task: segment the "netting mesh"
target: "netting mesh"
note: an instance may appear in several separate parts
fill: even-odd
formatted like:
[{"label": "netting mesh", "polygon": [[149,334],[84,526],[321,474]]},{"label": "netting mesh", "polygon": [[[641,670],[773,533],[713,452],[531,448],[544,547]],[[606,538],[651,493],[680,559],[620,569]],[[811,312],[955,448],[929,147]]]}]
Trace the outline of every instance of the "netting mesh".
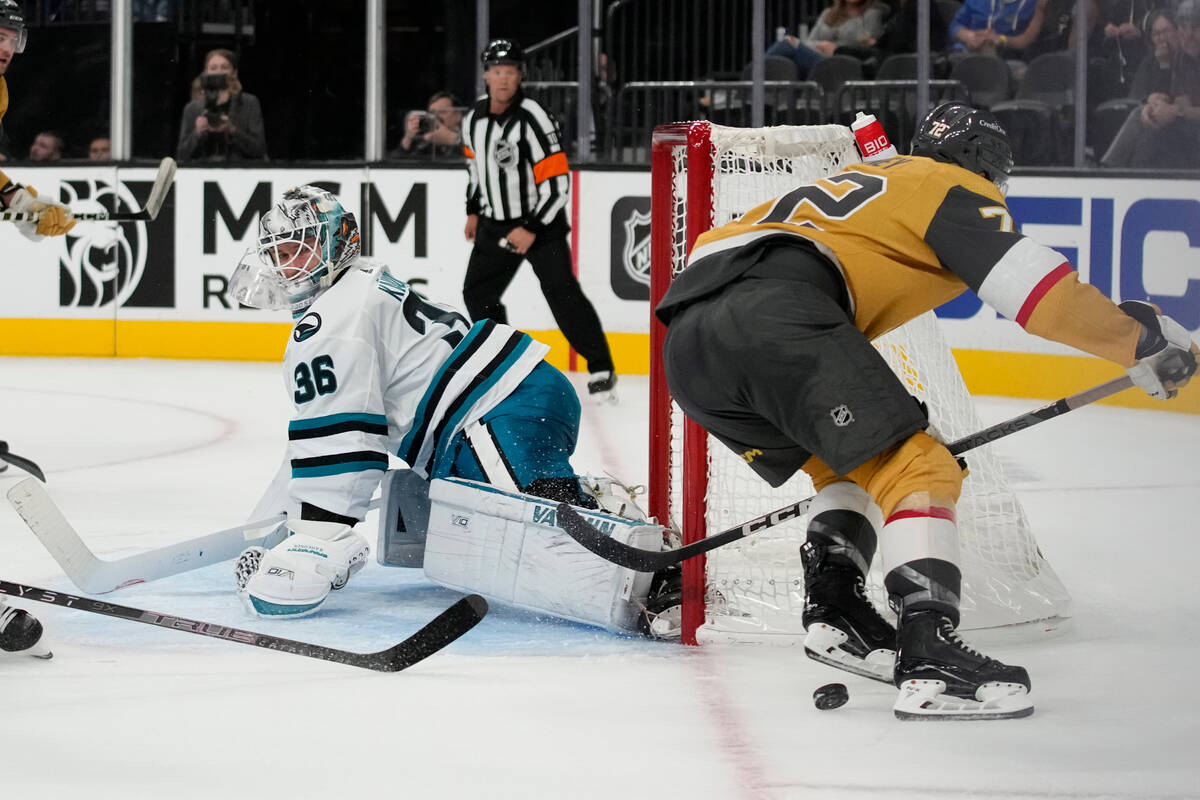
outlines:
[{"label": "netting mesh", "polygon": [[[1040,554],[1022,508],[1006,482],[1002,464],[986,449],[967,454],[970,467],[958,508],[963,573],[962,628],[996,627],[1068,615],[1070,599],[1060,581]],[[672,274],[686,267],[686,214],[711,214],[713,225],[720,225],[803,182],[814,180],[859,160],[850,130],[841,125],[753,129],[711,128],[712,160],[711,209],[687,207],[687,146],[673,147]],[[699,641],[792,641],[802,635],[803,579],[799,553],[808,519],[801,517],[708,553],[705,624],[698,632]],[[874,342],[913,395],[928,403],[934,431],[945,442],[983,428],[934,315],[929,313]],[[708,535],[714,534],[813,494],[812,482],[801,472],[779,489],[772,489],[741,460],[710,436],[706,491]],[[682,412],[672,406],[669,515],[677,525],[682,494]],[[867,581],[873,599],[883,610],[887,605],[877,565]]]}]

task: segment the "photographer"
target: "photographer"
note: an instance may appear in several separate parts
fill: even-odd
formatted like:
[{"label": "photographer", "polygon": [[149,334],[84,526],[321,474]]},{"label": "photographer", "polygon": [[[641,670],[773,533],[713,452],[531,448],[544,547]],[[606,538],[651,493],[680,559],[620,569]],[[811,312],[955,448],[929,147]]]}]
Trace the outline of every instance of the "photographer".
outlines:
[{"label": "photographer", "polygon": [[218,49],[206,54],[204,70],[199,78],[202,97],[187,104],[183,112],[176,158],[181,161],[235,161],[264,159],[266,155],[265,137],[261,107],[257,97],[242,90],[237,71],[237,56],[230,50]]},{"label": "photographer", "polygon": [[462,103],[451,92],[439,91],[429,99],[426,112],[412,111],[405,116],[404,134],[397,148],[389,153],[390,158],[421,157],[438,159],[445,158],[461,158],[461,125],[463,116]]}]

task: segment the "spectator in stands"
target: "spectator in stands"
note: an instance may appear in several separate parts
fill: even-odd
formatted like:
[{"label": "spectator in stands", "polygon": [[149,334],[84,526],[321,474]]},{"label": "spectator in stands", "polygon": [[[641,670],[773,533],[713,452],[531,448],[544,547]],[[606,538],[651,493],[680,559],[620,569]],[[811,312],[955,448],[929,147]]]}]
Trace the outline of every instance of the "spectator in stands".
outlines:
[{"label": "spectator in stands", "polygon": [[1103,4],[1102,25],[1102,36],[1095,51],[1089,49],[1101,66],[1096,77],[1108,84],[1103,92],[1092,93],[1098,97],[1114,97],[1127,94],[1134,74],[1153,46],[1149,41],[1150,24],[1148,14],[1148,0],[1109,0]]},{"label": "spectator in stands", "polygon": [[1161,91],[1162,84],[1147,86],[1160,91],[1151,91],[1143,105],[1133,111],[1122,126],[1101,161],[1104,166],[1147,168],[1200,168],[1200,0],[1183,0],[1177,11],[1178,51],[1172,59],[1168,91]]},{"label": "spectator in stands", "polygon": [[[869,77],[873,76],[878,67],[891,55],[916,52],[918,32],[918,0],[898,0],[884,24],[883,31],[872,46],[864,48],[844,46],[838,48],[835,52],[861,57],[864,63],[864,73]],[[948,42],[947,35],[948,21],[943,17],[938,3],[931,2],[929,8],[930,52],[936,56],[946,50]]]},{"label": "spectator in stands", "polygon": [[1173,14],[1169,10],[1161,9],[1150,13],[1146,19],[1146,29],[1153,49],[1146,54],[1132,75],[1128,96],[1145,103],[1152,94],[1159,93],[1166,94],[1170,92],[1173,62],[1179,50],[1178,43],[1178,27]]},{"label": "spectator in stands", "polygon": [[1028,61],[1043,53],[1065,51],[1074,52],[1078,45],[1079,37],[1087,32],[1090,54],[1099,52],[1104,37],[1098,0],[1086,0],[1087,25],[1081,27],[1075,23],[1076,0],[1045,0],[1044,22],[1038,36],[1026,49],[1023,58]]},{"label": "spectator in stands", "polygon": [[998,55],[1007,58],[1020,58],[1022,53],[1040,34],[1045,18],[1047,0],[966,0],[949,25],[949,34],[953,49]]},{"label": "spectator in stands", "polygon": [[228,49],[216,49],[206,54],[204,70],[200,77],[204,98],[188,102],[183,111],[177,153],[178,160],[209,161],[221,162],[265,159],[266,153],[265,136],[261,106],[256,97],[244,91],[238,77],[237,56]]},{"label": "spectator in stands", "polygon": [[449,92],[442,90],[432,95],[428,102],[426,112],[412,111],[406,115],[403,136],[397,148],[389,153],[390,158],[420,157],[433,158],[456,158],[462,156],[462,137],[461,126],[463,115],[463,106],[460,100]]},{"label": "spectator in stands", "polygon": [[109,137],[105,136],[95,137],[90,143],[88,151],[88,159],[95,161],[107,161],[111,160],[111,142]]},{"label": "spectator in stands", "polygon": [[767,49],[767,54],[789,58],[795,62],[802,78],[806,77],[812,66],[844,47],[855,49],[851,54],[861,57],[862,51],[873,47],[884,30],[884,22],[889,12],[888,6],[878,0],[834,0],[832,5],[823,10],[804,42],[792,34],[774,43]]},{"label": "spectator in stands", "polygon": [[65,143],[61,135],[53,131],[43,131],[36,136],[30,147],[28,157],[30,161],[39,162],[53,162],[61,159],[65,148]]}]

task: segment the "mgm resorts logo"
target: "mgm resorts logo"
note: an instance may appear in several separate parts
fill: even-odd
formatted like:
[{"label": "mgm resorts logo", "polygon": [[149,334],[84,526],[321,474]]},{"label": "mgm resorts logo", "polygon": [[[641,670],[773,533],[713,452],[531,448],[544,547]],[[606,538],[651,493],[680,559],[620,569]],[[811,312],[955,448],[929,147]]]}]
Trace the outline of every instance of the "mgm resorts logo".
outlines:
[{"label": "mgm resorts logo", "polygon": [[[165,207],[153,226],[146,222],[80,221],[64,236],[54,238],[58,251],[59,273],[59,306],[66,308],[94,308],[114,304],[119,307],[171,308],[174,302],[173,210]],[[58,200],[80,213],[132,211],[143,208],[153,181],[110,181],[91,179],[62,181]]]},{"label": "mgm resorts logo", "polygon": [[627,300],[648,300],[650,281],[650,210],[651,202],[649,197],[622,197],[614,203],[611,214],[610,235],[610,282],[615,296]]}]

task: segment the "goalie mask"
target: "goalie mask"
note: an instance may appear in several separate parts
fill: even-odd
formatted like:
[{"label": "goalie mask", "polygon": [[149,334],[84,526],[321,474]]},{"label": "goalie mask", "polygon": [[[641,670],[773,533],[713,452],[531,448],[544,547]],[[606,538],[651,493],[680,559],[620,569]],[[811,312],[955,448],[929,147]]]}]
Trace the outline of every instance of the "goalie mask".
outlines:
[{"label": "goalie mask", "polygon": [[360,239],[357,223],[353,214],[345,210],[336,196],[317,187],[306,185],[287,190],[279,201],[260,219],[257,245],[247,251],[230,281],[230,295],[239,302],[256,308],[303,310],[331,285],[359,253]]},{"label": "goalie mask", "polygon": [[999,188],[1002,194],[1006,193],[1008,180],[1013,164],[1012,150],[1005,129],[990,111],[975,108],[959,102],[945,102],[931,110],[920,125],[911,142],[911,154],[957,165],[988,178]]}]

